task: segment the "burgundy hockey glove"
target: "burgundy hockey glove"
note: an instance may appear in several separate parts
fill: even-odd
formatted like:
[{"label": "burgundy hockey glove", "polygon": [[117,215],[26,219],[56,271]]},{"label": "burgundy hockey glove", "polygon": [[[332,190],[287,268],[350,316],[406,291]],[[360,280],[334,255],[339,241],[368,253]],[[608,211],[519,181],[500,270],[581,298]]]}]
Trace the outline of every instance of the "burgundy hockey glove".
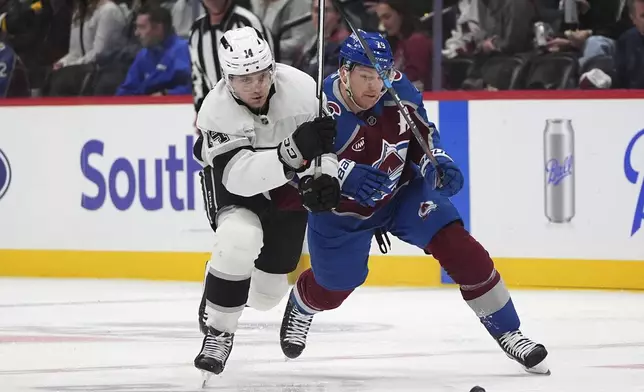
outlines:
[{"label": "burgundy hockey glove", "polygon": [[321,174],[317,179],[312,176],[304,176],[299,183],[299,191],[302,201],[304,207],[311,212],[321,212],[330,211],[336,208],[340,201],[340,185],[337,179],[326,174]]}]

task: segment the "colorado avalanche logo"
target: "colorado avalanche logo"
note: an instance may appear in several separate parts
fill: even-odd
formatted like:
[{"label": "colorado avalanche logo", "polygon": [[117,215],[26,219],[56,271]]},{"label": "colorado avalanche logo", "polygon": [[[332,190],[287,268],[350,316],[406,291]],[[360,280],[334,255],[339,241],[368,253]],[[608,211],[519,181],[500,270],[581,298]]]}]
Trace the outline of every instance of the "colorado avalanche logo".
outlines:
[{"label": "colorado avalanche logo", "polygon": [[328,101],[327,108],[328,106],[329,113],[332,118],[335,118],[341,115],[341,109],[339,104],[335,102],[331,101]]},{"label": "colorado avalanche logo", "polygon": [[423,220],[425,220],[431,212],[436,210],[439,207],[432,201],[425,201],[420,204],[420,206],[418,212],[418,216]]},{"label": "colorado avalanche logo", "polygon": [[384,139],[380,158],[372,166],[388,174],[393,183],[392,188],[396,186],[405,166],[407,150],[409,145],[409,141],[405,140],[394,144],[390,144]]}]

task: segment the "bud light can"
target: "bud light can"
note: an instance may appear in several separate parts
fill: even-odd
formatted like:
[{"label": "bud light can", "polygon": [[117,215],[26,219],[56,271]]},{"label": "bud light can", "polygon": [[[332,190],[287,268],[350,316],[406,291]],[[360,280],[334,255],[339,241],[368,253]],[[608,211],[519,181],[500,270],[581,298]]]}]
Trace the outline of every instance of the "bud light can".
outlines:
[{"label": "bud light can", "polygon": [[550,222],[557,223],[563,223],[570,222],[575,214],[574,133],[570,119],[547,119],[544,134],[545,193],[545,215]]}]

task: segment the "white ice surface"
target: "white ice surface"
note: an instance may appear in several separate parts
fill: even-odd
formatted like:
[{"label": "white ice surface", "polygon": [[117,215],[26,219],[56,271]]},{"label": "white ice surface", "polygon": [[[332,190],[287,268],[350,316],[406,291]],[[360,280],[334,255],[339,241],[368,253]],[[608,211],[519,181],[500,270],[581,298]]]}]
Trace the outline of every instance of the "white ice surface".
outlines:
[{"label": "white ice surface", "polygon": [[[306,351],[299,359],[286,362],[279,347],[278,336],[284,304],[266,314],[249,309],[244,314],[231,357],[223,374],[210,380],[208,390],[256,392],[399,391],[423,391],[468,392],[475,385],[481,385],[488,392],[627,392],[644,391],[644,293],[585,291],[513,291],[513,299],[521,317],[526,335],[545,344],[550,353],[548,361],[553,374],[549,377],[529,375],[503,354],[453,288],[420,290],[363,288],[355,292],[340,309],[316,316]],[[191,364],[202,343],[195,318],[202,286],[195,283],[85,280],[0,279],[0,392],[68,392],[176,392],[199,391],[201,375]]]}]

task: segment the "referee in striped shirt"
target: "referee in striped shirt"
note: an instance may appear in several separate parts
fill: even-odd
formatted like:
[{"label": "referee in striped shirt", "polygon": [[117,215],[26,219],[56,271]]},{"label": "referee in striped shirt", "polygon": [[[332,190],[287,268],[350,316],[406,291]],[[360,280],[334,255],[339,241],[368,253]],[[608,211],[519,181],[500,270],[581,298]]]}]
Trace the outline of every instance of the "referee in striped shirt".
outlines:
[{"label": "referee in striped shirt", "polygon": [[198,113],[203,100],[207,94],[221,78],[221,71],[218,56],[219,42],[225,31],[236,28],[247,26],[253,27],[260,31],[274,51],[273,41],[270,31],[265,27],[257,16],[247,9],[235,4],[235,0],[203,0],[207,13],[196,20],[192,25],[189,41],[192,65],[193,93],[195,108]]}]

